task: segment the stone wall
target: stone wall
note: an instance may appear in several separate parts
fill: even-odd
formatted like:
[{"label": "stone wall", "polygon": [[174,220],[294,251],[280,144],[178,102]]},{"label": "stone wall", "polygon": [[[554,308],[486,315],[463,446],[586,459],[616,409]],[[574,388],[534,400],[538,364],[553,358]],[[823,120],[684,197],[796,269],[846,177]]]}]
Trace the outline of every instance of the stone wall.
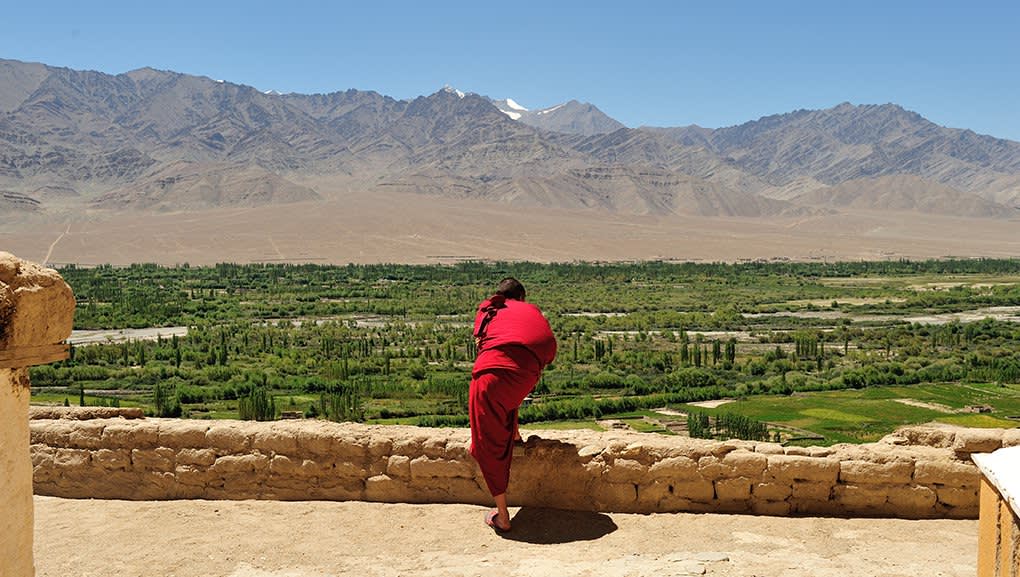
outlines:
[{"label": "stone wall", "polygon": [[[977,518],[980,476],[968,455],[1020,443],[1020,430],[921,428],[904,429],[876,444],[802,448],[740,441],[723,442],[622,432],[542,431],[514,459],[509,497],[511,504],[609,512],[723,512],[783,515],[881,516],[908,518]],[[318,421],[247,422],[109,418],[92,420],[40,419],[30,422],[36,494],[78,498],[158,499],[201,498],[216,499],[361,500],[384,502],[420,502],[490,503],[483,479],[468,452],[468,430],[340,424]]]}]

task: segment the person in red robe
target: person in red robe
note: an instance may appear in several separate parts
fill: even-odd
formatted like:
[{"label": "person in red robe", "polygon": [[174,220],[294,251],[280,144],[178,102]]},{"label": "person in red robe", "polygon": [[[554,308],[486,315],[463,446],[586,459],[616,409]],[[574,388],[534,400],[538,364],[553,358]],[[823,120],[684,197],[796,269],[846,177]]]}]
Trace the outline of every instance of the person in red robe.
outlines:
[{"label": "person in red robe", "polygon": [[520,439],[517,423],[518,408],[539,381],[543,369],[554,360],[557,348],[556,340],[548,323],[538,307],[525,301],[525,288],[515,278],[506,278],[500,282],[494,295],[479,304],[474,324],[474,335],[478,354],[473,367],[469,395],[469,416],[471,432],[470,452],[477,462],[497,507],[486,514],[485,522],[496,531],[507,531],[511,528],[506,496],[514,443]]}]

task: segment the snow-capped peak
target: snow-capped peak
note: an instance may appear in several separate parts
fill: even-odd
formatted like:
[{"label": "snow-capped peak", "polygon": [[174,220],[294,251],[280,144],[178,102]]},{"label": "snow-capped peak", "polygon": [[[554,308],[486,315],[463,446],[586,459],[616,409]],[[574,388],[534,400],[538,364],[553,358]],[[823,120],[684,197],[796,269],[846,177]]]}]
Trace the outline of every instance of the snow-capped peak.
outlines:
[{"label": "snow-capped peak", "polygon": [[465,98],[465,93],[449,85],[445,85],[443,89],[445,92],[455,94],[460,98]]},{"label": "snow-capped peak", "polygon": [[505,98],[505,102],[508,107],[513,110],[526,112],[528,109],[522,106],[510,98]]}]

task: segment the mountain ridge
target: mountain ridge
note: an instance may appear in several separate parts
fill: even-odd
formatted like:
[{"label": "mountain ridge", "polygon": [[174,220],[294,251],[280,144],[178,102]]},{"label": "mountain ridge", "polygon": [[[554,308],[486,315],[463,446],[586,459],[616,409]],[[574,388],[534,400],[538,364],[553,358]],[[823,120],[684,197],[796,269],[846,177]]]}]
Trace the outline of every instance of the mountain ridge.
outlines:
[{"label": "mountain ridge", "polygon": [[[591,105],[573,100],[538,112],[504,101],[506,111],[486,97],[448,89],[402,101],[371,91],[348,90],[314,95],[265,93],[249,86],[145,67],[116,75],[0,59],[0,188],[12,194],[7,202],[45,213],[52,202],[106,210],[199,210],[219,206],[250,206],[315,200],[321,193],[300,183],[310,178],[380,194],[396,190],[537,206],[588,208],[631,214],[673,214],[768,218],[856,207],[909,212],[920,208],[942,214],[968,213],[990,218],[1015,218],[1020,206],[1020,143],[937,125],[897,105],[838,105],[830,109],[793,111],[730,127],[627,128]],[[195,182],[216,180],[216,186],[175,186],[168,195],[155,184],[177,170]],[[52,193],[35,197],[32,192],[44,189]]]}]

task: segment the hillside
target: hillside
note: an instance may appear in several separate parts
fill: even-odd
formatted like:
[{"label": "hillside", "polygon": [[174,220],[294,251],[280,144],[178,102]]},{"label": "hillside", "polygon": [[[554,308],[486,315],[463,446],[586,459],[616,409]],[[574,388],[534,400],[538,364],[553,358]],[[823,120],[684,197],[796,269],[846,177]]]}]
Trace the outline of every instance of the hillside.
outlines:
[{"label": "hillside", "polygon": [[589,104],[575,101],[537,111],[448,88],[409,100],[398,100],[370,91],[349,90],[315,95],[264,93],[247,86],[145,67],[118,76],[0,59],[0,182],[9,223],[23,217],[63,219],[76,213],[95,220],[127,210],[173,212],[336,200],[354,192],[381,198],[409,192],[435,198],[480,200],[505,206],[605,212],[609,214],[770,219],[864,210],[1013,220],[1020,212],[1020,143],[942,127],[896,105],[841,105],[825,110],[799,110],[725,128],[626,128]]}]

